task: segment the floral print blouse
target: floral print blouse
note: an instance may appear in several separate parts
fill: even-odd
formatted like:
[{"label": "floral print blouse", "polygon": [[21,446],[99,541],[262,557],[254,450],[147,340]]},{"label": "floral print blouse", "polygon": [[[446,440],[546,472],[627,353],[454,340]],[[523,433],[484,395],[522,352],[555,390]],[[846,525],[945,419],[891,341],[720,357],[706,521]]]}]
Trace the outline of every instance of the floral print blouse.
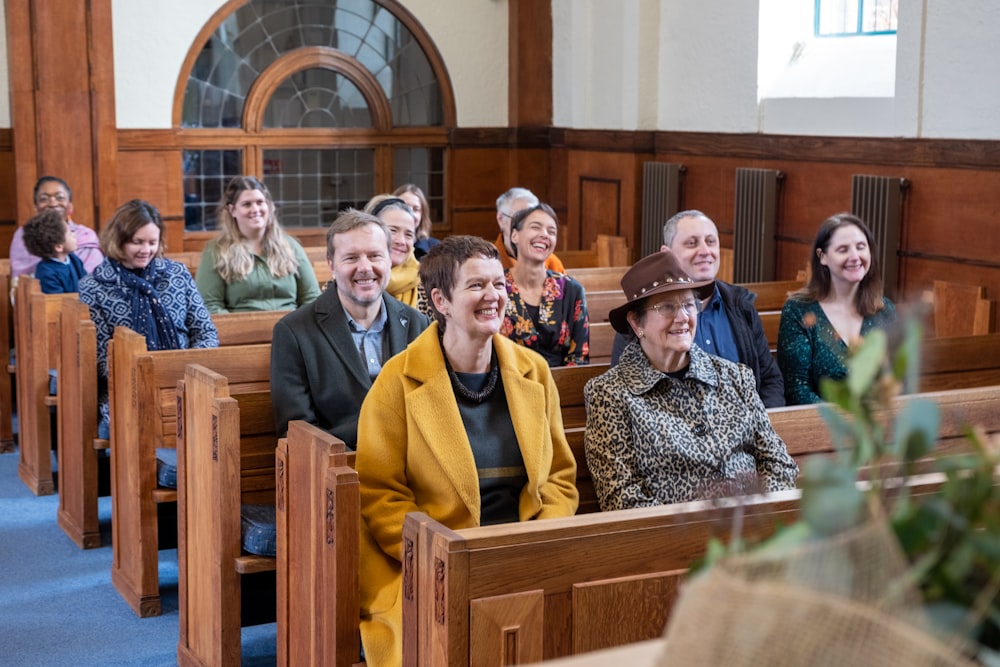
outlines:
[{"label": "floral print blouse", "polygon": [[[840,337],[818,302],[789,299],[782,309],[777,345],[777,361],[784,378],[784,385],[787,405],[798,405],[824,402],[819,393],[820,379],[826,377],[841,379],[848,373],[845,362],[849,348],[847,342]],[[883,298],[884,307],[871,316],[864,318],[860,335],[864,336],[873,329],[886,327],[896,320],[896,310],[891,300]]]},{"label": "floral print blouse", "polygon": [[528,304],[524,301],[510,271],[506,270],[505,276],[508,301],[501,333],[512,340],[541,354],[551,367],[589,364],[589,325],[585,295],[582,285],[566,275],[549,270],[544,283],[536,322]]}]

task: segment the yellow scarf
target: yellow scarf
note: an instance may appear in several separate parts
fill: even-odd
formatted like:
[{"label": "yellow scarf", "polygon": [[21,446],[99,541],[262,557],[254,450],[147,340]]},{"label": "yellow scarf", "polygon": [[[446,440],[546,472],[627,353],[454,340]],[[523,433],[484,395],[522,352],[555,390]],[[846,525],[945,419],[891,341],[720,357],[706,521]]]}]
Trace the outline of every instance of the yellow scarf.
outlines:
[{"label": "yellow scarf", "polygon": [[412,252],[402,264],[391,269],[390,281],[386,290],[390,295],[407,305],[413,307],[417,306],[419,278],[419,263]]}]

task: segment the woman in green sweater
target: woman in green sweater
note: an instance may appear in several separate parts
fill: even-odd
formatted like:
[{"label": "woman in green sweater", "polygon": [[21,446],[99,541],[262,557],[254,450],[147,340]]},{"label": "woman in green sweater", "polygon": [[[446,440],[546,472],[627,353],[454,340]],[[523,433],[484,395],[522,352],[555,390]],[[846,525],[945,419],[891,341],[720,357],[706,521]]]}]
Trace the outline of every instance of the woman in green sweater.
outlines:
[{"label": "woman in green sweater", "polygon": [[254,176],[240,176],[232,179],[225,189],[219,212],[220,236],[206,244],[196,276],[196,283],[210,313],[262,310],[290,310],[314,300],[320,291],[310,260],[297,240],[283,232],[276,218],[274,203],[266,186]]},{"label": "woman in green sweater", "polygon": [[819,382],[825,377],[840,379],[847,374],[845,362],[849,349],[874,328],[884,328],[896,320],[895,304],[883,295],[883,280],[874,238],[864,221],[852,214],[842,213],[828,218],[820,227],[813,245],[810,260],[811,275],[807,285],[790,296],[782,310],[777,347],[777,362],[783,374],[787,406],[822,402]]}]

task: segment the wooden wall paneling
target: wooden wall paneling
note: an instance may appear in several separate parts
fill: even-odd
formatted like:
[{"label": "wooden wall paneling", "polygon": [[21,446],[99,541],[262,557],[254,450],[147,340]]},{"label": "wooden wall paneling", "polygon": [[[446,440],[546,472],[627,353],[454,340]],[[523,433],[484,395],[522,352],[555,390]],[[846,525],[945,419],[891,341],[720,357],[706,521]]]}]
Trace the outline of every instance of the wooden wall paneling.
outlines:
[{"label": "wooden wall paneling", "polygon": [[493,240],[498,233],[495,203],[497,197],[510,187],[516,151],[503,147],[491,147],[475,148],[463,146],[449,150],[451,166],[448,175],[448,213],[453,234],[470,234]]},{"label": "wooden wall paneling", "polygon": [[552,121],[552,12],[551,3],[534,0],[509,0],[508,91],[508,125],[512,127],[523,126],[549,126]]},{"label": "wooden wall paneling", "polygon": [[15,157],[10,143],[12,130],[6,129],[0,129],[0,257],[8,257],[11,239],[18,226],[18,198],[16,193],[17,181],[15,170]]},{"label": "wooden wall paneling", "polygon": [[[30,194],[37,177],[46,174],[58,175],[72,186],[76,222],[93,227],[101,209],[102,188],[114,191],[114,151],[108,156],[100,156],[99,152],[114,147],[114,85],[112,43],[106,36],[111,33],[111,0],[94,0],[85,4],[73,0],[13,0],[7,3],[9,52],[29,55],[11,61],[12,124],[17,130],[15,137],[19,218],[26,219],[34,212]],[[81,57],[81,45],[85,48],[85,57]]]},{"label": "wooden wall paneling", "polygon": [[[635,249],[641,222],[639,203],[641,195],[641,182],[638,165],[644,157],[631,153],[596,152],[567,149],[566,154],[567,212],[566,219],[561,221],[570,231],[571,238],[575,229],[580,237],[569,239],[568,249],[589,249],[599,233],[625,236],[629,247]],[[616,183],[617,211],[612,215],[607,212],[607,201],[599,203],[595,200],[597,190],[590,186],[602,181]],[[608,194],[610,188],[598,188],[602,194]],[[598,211],[589,210],[592,205],[601,207]],[[585,200],[584,190],[590,191]]]},{"label": "wooden wall paneling", "polygon": [[[593,178],[584,176],[579,181],[579,202],[577,206],[576,224],[568,227],[569,232],[568,247],[573,248],[585,249],[596,240],[598,234],[606,234],[614,236],[622,235],[623,220],[621,219],[622,203],[622,182],[618,179]],[[584,239],[592,239],[586,243]]]},{"label": "wooden wall paneling", "polygon": [[167,233],[165,241],[168,251],[181,251],[184,247],[184,224],[182,168],[182,154],[180,150],[120,150],[118,156],[120,178],[118,206],[125,201],[136,198],[148,201],[158,208],[167,228]]}]

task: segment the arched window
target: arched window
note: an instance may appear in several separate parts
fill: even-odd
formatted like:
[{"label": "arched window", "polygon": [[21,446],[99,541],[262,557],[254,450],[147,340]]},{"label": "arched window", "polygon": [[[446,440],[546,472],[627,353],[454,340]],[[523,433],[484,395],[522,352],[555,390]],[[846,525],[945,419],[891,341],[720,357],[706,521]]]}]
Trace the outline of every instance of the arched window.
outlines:
[{"label": "arched window", "polygon": [[261,175],[274,196],[283,225],[291,227],[326,226],[343,207],[361,207],[372,196],[406,182],[418,183],[428,196],[434,220],[442,220],[445,154],[448,132],[455,122],[453,95],[440,55],[417,21],[394,0],[234,0],[226,4],[206,26],[188,55],[175,103],[174,117],[183,149],[186,227],[190,230],[214,229],[216,209],[225,181],[242,173]]}]

